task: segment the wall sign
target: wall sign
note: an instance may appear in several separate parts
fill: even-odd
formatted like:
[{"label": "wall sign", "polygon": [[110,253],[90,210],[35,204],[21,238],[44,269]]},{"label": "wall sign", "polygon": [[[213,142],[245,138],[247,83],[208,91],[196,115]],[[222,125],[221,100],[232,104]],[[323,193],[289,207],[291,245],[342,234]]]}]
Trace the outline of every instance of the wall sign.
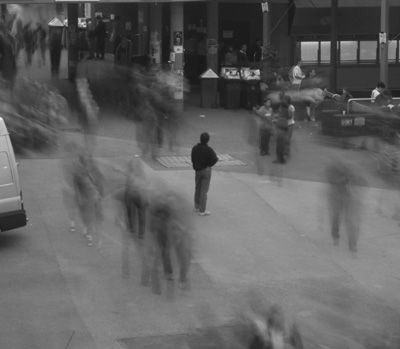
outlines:
[{"label": "wall sign", "polygon": [[176,46],[182,46],[183,44],[183,32],[181,31],[175,31],[173,34],[173,45]]}]

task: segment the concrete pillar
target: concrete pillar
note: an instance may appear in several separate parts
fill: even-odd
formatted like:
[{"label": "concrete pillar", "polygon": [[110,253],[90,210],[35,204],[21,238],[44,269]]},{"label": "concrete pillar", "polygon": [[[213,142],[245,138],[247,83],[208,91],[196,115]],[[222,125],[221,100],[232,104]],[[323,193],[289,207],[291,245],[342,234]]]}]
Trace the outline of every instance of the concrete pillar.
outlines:
[{"label": "concrete pillar", "polygon": [[381,18],[380,31],[381,33],[379,42],[380,48],[380,81],[384,82],[388,88],[388,56],[389,22],[389,7],[388,0],[381,0]]},{"label": "concrete pillar", "polygon": [[270,44],[271,40],[271,19],[270,10],[271,10],[269,7],[269,10],[263,12],[263,24],[262,39],[262,43],[263,47],[267,47]]},{"label": "concrete pillar", "polygon": [[330,90],[335,93],[337,89],[337,47],[338,25],[337,13],[338,11],[338,0],[331,0],[331,34],[330,63]]},{"label": "concrete pillar", "polygon": [[138,21],[139,47],[139,54],[141,55],[145,55],[149,54],[149,47],[148,45],[149,41],[149,37],[148,30],[149,24],[148,17],[149,19],[148,8],[148,4],[143,3],[139,3],[138,6]]},{"label": "concrete pillar", "polygon": [[150,35],[150,43],[149,53],[153,64],[161,64],[162,48],[162,4],[158,3],[151,3],[150,6],[150,29],[149,27]]},{"label": "concrete pillar", "polygon": [[215,72],[218,74],[218,50],[219,26],[218,21],[219,15],[218,11],[219,3],[216,1],[208,1],[207,4],[207,68],[211,68]]},{"label": "concrete pillar", "polygon": [[184,65],[183,44],[184,36],[183,38],[184,28],[184,13],[183,2],[175,2],[170,4],[171,14],[171,40],[173,51],[173,56],[172,69],[179,77],[177,85],[175,89],[174,96],[176,100],[182,102],[178,104],[183,108],[183,69]]},{"label": "concrete pillar", "polygon": [[71,82],[75,80],[76,75],[77,71],[78,59],[78,3],[74,4],[68,4],[67,10],[68,16],[68,78]]}]

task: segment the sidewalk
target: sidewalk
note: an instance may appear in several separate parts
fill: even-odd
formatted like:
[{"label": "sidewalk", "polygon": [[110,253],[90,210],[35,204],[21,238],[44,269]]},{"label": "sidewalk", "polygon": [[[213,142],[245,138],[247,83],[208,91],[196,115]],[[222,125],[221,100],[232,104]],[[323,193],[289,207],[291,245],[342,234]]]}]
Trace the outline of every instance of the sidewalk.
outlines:
[{"label": "sidewalk", "polygon": [[[292,158],[286,166],[272,166],[273,157],[265,158],[266,176],[254,175],[254,154],[245,137],[248,112],[217,109],[203,109],[189,105],[184,112],[184,122],[179,136],[180,146],[173,155],[187,155],[202,131],[210,131],[211,144],[219,154],[227,153],[245,162],[247,166],[214,168],[209,197],[209,205],[212,215],[208,217],[195,217],[196,253],[192,271],[193,290],[186,294],[179,294],[172,300],[157,296],[140,286],[138,281],[139,259],[134,247],[130,247],[132,254],[130,279],[121,278],[121,253],[124,243],[114,222],[115,208],[110,197],[106,201],[104,234],[106,239],[103,256],[85,246],[79,234],[66,234],[67,219],[63,213],[58,151],[40,160],[35,154],[22,161],[22,181],[28,206],[43,198],[40,219],[53,235],[49,235],[57,256],[57,261],[79,314],[99,348],[145,348],[160,335],[165,348],[175,334],[192,332],[199,327],[231,324],[248,298],[248,291],[256,290],[284,307],[288,320],[297,319],[306,341],[306,348],[355,348],[385,334],[393,342],[398,335],[400,275],[398,271],[400,242],[398,223],[391,218],[398,200],[398,194],[387,186],[374,170],[374,161],[366,152],[320,144],[316,125],[299,122],[294,134]],[[334,158],[345,156],[365,176],[370,186],[363,188],[365,198],[362,231],[357,259],[352,258],[346,247],[344,235],[339,248],[332,247],[327,219],[327,210],[324,198],[324,167]],[[107,112],[102,115],[95,154],[108,181],[108,194],[122,185],[124,180],[111,168],[123,167],[138,150],[134,137],[135,126],[133,122]],[[155,162],[145,162],[148,175],[159,177],[185,194],[188,200],[192,200],[194,176],[192,169],[168,169]],[[65,138],[81,137],[77,132],[65,132]],[[49,186],[53,190],[50,200],[44,197]],[[269,173],[283,175],[279,181]],[[159,155],[172,155],[165,148]],[[44,174],[39,178],[32,178],[32,173]]]}]

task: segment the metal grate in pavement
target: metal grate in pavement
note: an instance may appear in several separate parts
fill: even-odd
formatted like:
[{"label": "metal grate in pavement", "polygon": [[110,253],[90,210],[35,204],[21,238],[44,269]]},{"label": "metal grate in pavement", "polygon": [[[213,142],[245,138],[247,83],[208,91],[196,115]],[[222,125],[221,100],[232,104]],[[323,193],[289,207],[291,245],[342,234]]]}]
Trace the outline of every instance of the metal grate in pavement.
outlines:
[{"label": "metal grate in pavement", "polygon": [[[157,161],[163,166],[167,168],[173,168],[192,167],[191,158],[190,156],[162,156],[157,158]],[[228,154],[217,154],[219,160],[215,166],[221,167],[224,166],[245,166],[246,164],[242,161],[235,158]]]}]

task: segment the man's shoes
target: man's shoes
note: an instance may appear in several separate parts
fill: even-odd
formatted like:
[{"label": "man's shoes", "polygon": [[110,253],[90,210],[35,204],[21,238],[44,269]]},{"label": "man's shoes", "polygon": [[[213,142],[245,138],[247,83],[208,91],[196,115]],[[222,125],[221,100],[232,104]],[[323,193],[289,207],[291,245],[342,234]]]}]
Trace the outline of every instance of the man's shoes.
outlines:
[{"label": "man's shoes", "polygon": [[205,211],[203,212],[199,212],[199,216],[207,216],[211,214],[211,212],[209,211]]}]

